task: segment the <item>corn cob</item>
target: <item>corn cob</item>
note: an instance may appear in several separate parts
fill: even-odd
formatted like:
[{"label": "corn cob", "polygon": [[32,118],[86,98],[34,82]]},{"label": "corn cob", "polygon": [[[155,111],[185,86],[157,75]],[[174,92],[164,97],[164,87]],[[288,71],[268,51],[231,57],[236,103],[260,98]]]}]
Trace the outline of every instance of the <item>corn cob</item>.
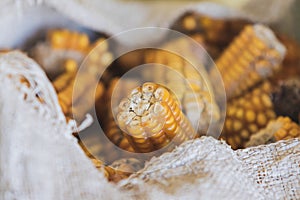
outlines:
[{"label": "corn cob", "polygon": [[266,126],[268,122],[276,117],[275,113],[273,109],[273,105],[270,96],[271,90],[271,86],[269,82],[264,82],[263,84],[242,96],[238,98],[233,99],[227,103],[227,107],[225,123],[222,135],[229,144],[235,149],[244,147],[245,143],[249,140],[250,136]]},{"label": "corn cob", "polygon": [[180,110],[179,103],[166,88],[154,83],[145,83],[144,85],[133,90],[127,99],[123,99],[120,104],[117,119],[118,124],[123,131],[127,133],[126,136],[134,148],[136,152],[150,152],[164,147],[170,143],[177,145],[184,141],[193,138],[195,133],[189,121]]},{"label": "corn cob", "polygon": [[239,96],[262,81],[266,78],[271,76],[278,69],[285,54],[285,48],[276,38],[271,30],[261,25],[255,25],[253,26],[246,26],[239,36],[235,39],[216,62],[217,67],[218,67],[223,78],[227,99]]},{"label": "corn cob", "polygon": [[[179,39],[166,44],[162,49],[171,49],[180,46],[182,51],[191,53],[190,57],[186,58],[183,58],[177,55],[166,51],[156,50],[148,51],[145,55],[145,63],[149,63],[162,64],[169,67],[171,69],[163,68],[158,65],[154,65],[150,68],[147,69],[150,71],[144,71],[144,76],[145,80],[150,80],[154,82],[161,83],[175,92],[176,96],[181,104],[184,112],[192,124],[194,128],[198,127],[197,130],[199,134],[204,135],[209,127],[211,117],[213,123],[217,122],[220,116],[219,110],[214,98],[214,97],[210,91],[209,87],[204,80],[208,78],[204,76],[205,73],[200,74],[189,61],[194,59],[193,55],[188,45],[184,39]],[[199,66],[200,68],[204,66]]]},{"label": "corn cob", "polygon": [[248,143],[247,141],[246,147],[255,146],[265,144],[272,142],[275,142],[281,140],[285,140],[293,138],[300,138],[300,126],[294,122],[288,117],[284,117],[280,116],[275,120],[270,121],[267,126],[267,127],[261,130],[257,133],[251,136],[251,137]]},{"label": "corn cob", "polygon": [[83,53],[86,54],[89,49],[90,41],[89,42],[89,37],[85,34],[72,31],[65,29],[61,29],[63,30],[52,30],[48,32],[47,39],[49,41],[50,45],[53,49],[61,49],[78,51]]},{"label": "corn cob", "polygon": [[[53,83],[54,87],[58,93],[58,97],[62,110],[68,120],[70,118],[76,117],[76,120],[80,121],[84,119],[85,115],[88,111],[94,105],[93,85],[96,81],[94,77],[87,73],[81,73],[76,77],[77,65],[75,61],[70,60],[66,62],[66,72],[58,77]],[[95,99],[99,99],[102,95],[104,89],[102,83],[98,83],[95,94]],[[75,94],[73,88],[75,85],[75,78],[80,84],[76,84],[76,92]]]},{"label": "corn cob", "polygon": [[66,60],[71,59],[77,62],[77,64],[81,63],[81,62],[87,54],[89,50],[90,46],[90,42],[88,37],[86,34],[73,31],[66,30],[60,29],[56,29],[48,31],[47,35],[46,40],[38,43],[30,50],[30,56],[34,58],[45,70],[49,78],[52,80],[56,79],[60,74],[64,73],[63,65]]}]

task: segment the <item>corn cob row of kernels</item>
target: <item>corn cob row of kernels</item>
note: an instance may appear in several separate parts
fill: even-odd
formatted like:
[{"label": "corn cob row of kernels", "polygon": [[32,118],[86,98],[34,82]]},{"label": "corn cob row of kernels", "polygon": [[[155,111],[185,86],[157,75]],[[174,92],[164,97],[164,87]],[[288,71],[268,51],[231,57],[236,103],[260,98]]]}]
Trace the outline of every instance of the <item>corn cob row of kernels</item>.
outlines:
[{"label": "corn cob row of kernels", "polygon": [[276,38],[272,31],[268,28],[261,25],[255,25],[253,26],[246,26],[244,30],[233,41],[216,62],[216,64],[223,78],[227,99],[239,96],[256,85],[261,82],[266,78],[271,76],[277,70],[278,70],[285,54],[285,48]]},{"label": "corn cob row of kernels", "polygon": [[[57,92],[59,102],[61,106],[63,112],[67,118],[72,118],[75,116],[80,122],[84,118],[86,113],[91,109],[94,104],[94,98],[93,84],[97,81],[91,79],[95,78],[86,73],[81,73],[76,76],[77,69],[77,65],[75,61],[69,60],[66,63],[66,72],[61,75],[54,80],[53,85]],[[97,87],[95,93],[95,99],[99,99],[103,95],[104,89],[102,83],[97,83]],[[76,92],[73,90],[76,89]]]},{"label": "corn cob row of kernels", "polygon": [[289,117],[285,117],[279,116],[281,117],[276,118],[276,120],[273,120],[268,123],[267,127],[261,130],[255,134],[251,136],[250,140],[246,143],[245,147],[255,146],[265,144],[282,140],[285,140],[293,138],[300,138],[300,126],[296,123],[292,121]]},{"label": "corn cob row of kernels", "polygon": [[118,124],[125,133],[136,152],[142,152],[147,153],[164,147],[170,143],[177,145],[193,137],[195,133],[192,126],[181,111],[178,100],[173,97],[167,89],[160,85],[153,83],[146,83],[142,86],[134,89],[129,96],[120,103],[119,110],[117,117]]},{"label": "corn cob row of kernels", "polygon": [[58,30],[53,30],[49,32],[47,36],[47,40],[49,41],[50,45],[53,49],[61,49],[78,51],[83,53],[86,54],[89,49],[90,45],[89,37],[86,34],[68,30],[66,29],[56,29]]},{"label": "corn cob row of kernels", "polygon": [[255,134],[257,131],[266,126],[268,122],[276,117],[275,113],[273,109],[273,105],[270,96],[271,90],[271,86],[270,82],[266,81],[256,88],[242,96],[238,98],[233,99],[227,103],[227,107],[226,114],[227,114],[222,135],[231,146],[235,149],[239,148],[243,148],[245,144],[249,139],[251,135]]}]

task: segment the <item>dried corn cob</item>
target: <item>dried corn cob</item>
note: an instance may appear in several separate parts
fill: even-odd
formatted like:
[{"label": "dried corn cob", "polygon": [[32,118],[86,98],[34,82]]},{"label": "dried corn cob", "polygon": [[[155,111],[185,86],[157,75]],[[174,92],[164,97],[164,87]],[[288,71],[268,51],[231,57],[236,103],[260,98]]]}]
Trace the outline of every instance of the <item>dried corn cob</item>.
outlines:
[{"label": "dried corn cob", "polygon": [[251,136],[251,137],[248,143],[247,141],[246,147],[255,146],[265,144],[272,142],[276,142],[276,141],[289,139],[294,138],[300,138],[300,126],[294,122],[289,118],[280,116],[277,119],[270,122],[269,123],[267,127],[261,130],[257,133]]},{"label": "dried corn cob", "polygon": [[60,30],[52,30],[48,32],[47,39],[49,41],[50,45],[53,49],[61,49],[78,51],[83,53],[87,53],[88,52],[90,43],[89,38],[86,34],[68,30],[67,29],[64,29]]},{"label": "dried corn cob", "polygon": [[275,113],[273,110],[273,105],[270,97],[271,87],[270,82],[264,82],[263,84],[242,96],[238,98],[233,99],[227,103],[227,114],[223,131],[223,136],[228,143],[235,149],[244,147],[245,143],[249,140],[250,136],[266,126],[269,121],[275,118]]},{"label": "dried corn cob", "polygon": [[193,138],[195,133],[189,121],[180,110],[179,103],[171,94],[167,89],[160,85],[153,83],[145,83],[144,85],[133,90],[127,99],[122,100],[119,107],[119,111],[117,117],[118,124],[123,131],[128,134],[126,136],[134,148],[136,152],[150,152],[164,147],[170,143],[172,143],[176,145],[182,142]]},{"label": "dried corn cob", "polygon": [[[69,60],[66,64],[66,72],[57,78],[53,83],[54,86],[58,94],[58,98],[63,112],[66,115],[67,119],[75,117],[79,121],[84,120],[85,115],[90,108],[94,105],[94,101],[102,96],[104,89],[102,83],[97,83],[97,87],[95,92],[95,100],[94,98],[93,84],[96,83],[95,77],[94,77],[87,73],[81,73],[76,77],[76,68],[77,70],[76,62]],[[74,93],[75,79],[79,83],[76,86],[76,93]]]},{"label": "dried corn cob", "polygon": [[53,80],[58,76],[64,72],[63,65],[66,60],[71,59],[77,62],[77,64],[81,63],[81,62],[87,54],[90,48],[90,42],[88,37],[86,34],[67,30],[56,29],[48,31],[46,40],[38,43],[30,50],[30,56],[34,58],[45,70],[50,79]]},{"label": "dried corn cob", "polygon": [[261,25],[255,25],[253,26],[246,26],[240,35],[234,40],[217,61],[216,64],[223,78],[227,99],[239,96],[266,78],[271,76],[278,69],[285,54],[285,48],[276,38],[271,30]]},{"label": "dried corn cob", "polygon": [[[163,68],[157,64],[148,69],[149,71],[144,71],[145,80],[150,80],[158,83],[162,83],[176,93],[176,96],[180,102],[187,117],[191,122],[194,128],[198,127],[197,131],[201,134],[206,134],[212,118],[212,123],[218,122],[220,115],[219,110],[213,95],[210,91],[211,91],[205,80],[209,80],[205,76],[205,72],[200,74],[189,61],[196,58],[192,55],[194,55],[184,39],[178,39],[165,45],[162,49],[171,49],[180,46],[180,50],[184,52],[190,52],[190,56],[185,58],[167,51],[157,50],[148,51],[145,55],[145,63],[149,63],[162,64],[169,67],[171,69]],[[198,67],[202,69],[203,65]]]}]

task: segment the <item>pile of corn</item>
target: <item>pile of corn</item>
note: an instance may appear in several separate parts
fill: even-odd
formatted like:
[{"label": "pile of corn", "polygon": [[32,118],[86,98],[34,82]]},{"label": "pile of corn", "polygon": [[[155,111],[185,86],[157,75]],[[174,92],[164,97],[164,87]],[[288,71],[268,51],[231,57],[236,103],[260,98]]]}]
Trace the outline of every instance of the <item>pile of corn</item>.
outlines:
[{"label": "pile of corn", "polygon": [[[143,167],[144,163],[139,158],[138,153],[147,153],[149,158],[156,154],[150,154],[161,149],[171,150],[183,142],[206,134],[209,126],[218,122],[222,114],[217,104],[218,100],[212,93],[212,87],[206,82],[209,76],[205,76],[197,71],[189,60],[169,51],[163,50],[179,47],[182,51],[194,54],[187,46],[183,39],[177,38],[161,45],[161,49],[144,49],[130,52],[114,61],[114,53],[105,37],[101,37],[92,42],[87,34],[74,31],[57,29],[49,31],[45,40],[33,49],[33,57],[40,61],[41,66],[49,64],[47,60],[39,51],[44,48],[59,69],[56,75],[50,74],[59,102],[67,120],[74,120],[79,124],[85,119],[86,115],[95,108],[98,122],[103,128],[103,133],[102,139],[91,137],[84,140],[80,137],[80,133],[74,134],[78,139],[79,144],[98,169],[104,173],[108,180],[116,182],[129,176]],[[300,48],[294,42],[282,36],[276,37],[270,28],[260,25],[251,25],[249,21],[239,20],[222,20],[192,13],[188,13],[182,17],[174,24],[173,28],[186,34],[205,47],[212,56],[223,79],[227,100],[226,118],[221,137],[235,149],[274,142],[284,139],[300,138],[300,127],[296,122],[300,116],[299,111],[295,110],[300,99],[299,85],[286,82],[292,75],[299,75],[300,55],[296,53]],[[139,75],[145,80],[151,81],[140,83],[135,78],[124,79],[120,76],[139,65],[155,63],[150,70],[145,70]],[[201,64],[202,55],[190,58],[197,60],[200,68],[204,68]],[[293,91],[291,96],[284,98],[285,91]],[[284,76],[280,75],[287,67],[288,71]],[[274,87],[279,81],[283,81],[279,87]],[[216,72],[209,70],[208,75]],[[104,136],[109,142],[104,143]],[[282,106],[291,101],[288,106]],[[161,65],[168,66],[162,69]],[[86,55],[87,59],[83,60]]]}]

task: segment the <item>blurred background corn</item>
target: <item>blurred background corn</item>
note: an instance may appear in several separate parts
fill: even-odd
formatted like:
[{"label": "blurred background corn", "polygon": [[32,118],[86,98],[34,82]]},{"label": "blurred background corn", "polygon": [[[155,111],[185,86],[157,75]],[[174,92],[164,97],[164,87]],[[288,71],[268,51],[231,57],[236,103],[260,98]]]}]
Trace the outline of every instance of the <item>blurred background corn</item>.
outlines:
[{"label": "blurred background corn", "polygon": [[61,49],[78,51],[86,54],[89,49],[90,45],[90,41],[89,38],[87,34],[81,33],[75,31],[71,31],[67,29],[56,29],[48,32],[47,37],[48,42],[49,40],[50,46],[54,49]]},{"label": "blurred background corn", "polygon": [[277,118],[276,119],[269,122],[267,127],[261,130],[257,133],[251,136],[251,137],[249,141],[245,146],[247,147],[261,145],[282,140],[285,140],[293,138],[300,138],[300,126],[296,123],[292,121],[289,117],[283,117],[281,116]]},{"label": "blurred background corn", "polygon": [[[220,112],[217,104],[209,85],[204,81],[208,79],[205,75],[203,63],[197,61],[202,60],[204,56],[201,51],[196,55],[200,57],[195,57],[195,52],[193,52],[188,41],[182,37],[171,41],[165,44],[162,49],[166,49],[166,51],[162,50],[152,49],[151,51],[147,51],[144,56],[144,63],[154,63],[151,67],[147,68],[149,70],[144,72],[144,77],[146,81],[151,77],[153,82],[160,83],[164,85],[173,91],[180,102],[183,111],[194,127],[200,135],[205,135],[209,126],[213,123],[217,123],[220,117]],[[170,51],[175,48],[180,52],[185,52],[181,55],[178,55],[171,52]],[[162,68],[161,64],[166,66],[169,68]],[[192,64],[198,64],[197,69]]]},{"label": "blurred background corn", "polygon": [[85,57],[89,54],[88,58],[84,64],[91,67],[88,68],[91,74],[98,75],[102,71],[105,65],[113,60],[112,55],[109,49],[109,45],[104,35],[99,35],[98,39],[94,42],[91,42],[88,35],[85,33],[63,29],[54,29],[48,31],[46,39],[37,43],[30,51],[30,56],[34,58],[45,70],[49,78],[53,80],[58,76],[64,72],[64,64],[67,60],[71,59],[77,62],[78,65],[80,65]]},{"label": "blurred background corn", "polygon": [[[100,111],[100,115],[102,112],[102,116],[99,118],[102,118],[102,125],[104,129],[104,132],[111,142],[123,149],[130,152],[134,152],[134,150],[132,146],[129,142],[127,138],[123,132],[119,127],[116,122],[113,114],[113,106],[115,105],[112,105],[113,101],[118,102],[122,99],[123,95],[126,96],[123,93],[129,90],[129,89],[134,83],[134,81],[130,80],[121,80],[118,78],[114,78],[111,82],[109,87],[105,94],[105,100],[104,104],[105,108],[104,107],[105,111],[103,112]],[[120,87],[116,87],[118,81],[122,82]],[[114,99],[112,102],[112,97],[114,97]]]},{"label": "blurred background corn", "polygon": [[144,153],[153,151],[161,148],[171,143],[177,145],[189,139],[191,139],[195,136],[195,132],[189,121],[181,111],[178,100],[163,86],[153,83],[146,83],[141,86],[133,90],[127,99],[123,99],[120,104],[117,119],[118,124],[122,130],[126,133],[126,136],[136,152],[142,152]]},{"label": "blurred background corn", "polygon": [[245,92],[272,75],[278,70],[285,54],[285,48],[276,38],[272,31],[267,27],[260,25],[247,25],[239,35],[222,54],[216,62],[216,64],[223,78],[227,99],[230,99],[241,95]]},{"label": "blurred background corn", "polygon": [[108,84],[111,79],[113,78],[113,75],[112,68],[108,66],[114,61],[114,57],[112,53],[109,48],[110,48],[110,46],[106,39],[107,38],[100,38],[94,42],[89,48],[90,51],[85,61],[84,60],[85,69],[88,73],[98,78],[100,78],[100,74],[101,76],[101,82]]},{"label": "blurred background corn", "polygon": [[271,93],[271,86],[270,82],[266,81],[255,88],[251,91],[240,97],[233,99],[228,102],[227,106],[225,123],[223,128],[222,137],[231,145],[233,149],[242,148],[244,147],[246,142],[249,140],[250,136],[254,134],[259,130],[267,125],[268,122],[276,117],[270,95]]},{"label": "blurred background corn", "polygon": [[181,32],[191,37],[201,44],[208,52],[210,56],[214,59],[218,58],[222,51],[225,49],[235,36],[237,36],[244,27],[252,22],[248,22],[250,21],[239,19],[220,19],[195,13],[186,13],[176,21],[172,28],[173,29]]},{"label": "blurred background corn", "polygon": [[[97,82],[94,77],[89,74],[85,73],[79,73],[77,77],[77,63],[72,60],[67,60],[65,64],[66,71],[61,75],[54,80],[53,85],[57,92],[59,102],[61,106],[63,112],[67,118],[67,119],[75,117],[79,122],[84,119],[86,113],[91,109],[94,104],[95,99],[98,99],[103,95],[104,89],[102,83],[97,83],[97,87],[95,93],[95,98],[94,97],[94,90],[93,83]],[[77,91],[74,94],[74,89]]]}]

